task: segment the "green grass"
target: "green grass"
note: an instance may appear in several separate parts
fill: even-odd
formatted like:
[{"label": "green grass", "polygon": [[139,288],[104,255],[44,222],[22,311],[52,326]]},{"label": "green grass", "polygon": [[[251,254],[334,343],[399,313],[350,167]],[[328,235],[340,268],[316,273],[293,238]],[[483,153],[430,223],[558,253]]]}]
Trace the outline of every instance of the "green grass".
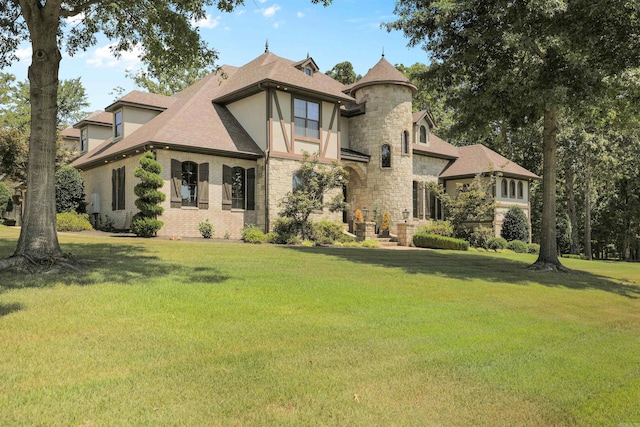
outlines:
[{"label": "green grass", "polygon": [[[99,426],[146,425],[347,425],[351,426],[498,425],[632,425],[640,422],[640,264],[563,260],[573,274],[540,274],[523,269],[536,257],[511,253],[464,253],[443,251],[284,247],[198,240],[167,241],[60,234],[61,246],[87,262],[83,273],[34,278],[0,274],[0,425],[92,425]],[[19,233],[14,228],[0,226],[0,258],[11,255]]]}]

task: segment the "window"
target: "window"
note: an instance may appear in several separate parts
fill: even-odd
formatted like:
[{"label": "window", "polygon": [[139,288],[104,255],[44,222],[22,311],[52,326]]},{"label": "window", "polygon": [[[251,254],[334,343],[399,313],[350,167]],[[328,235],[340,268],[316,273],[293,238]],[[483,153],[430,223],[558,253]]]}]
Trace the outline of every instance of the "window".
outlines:
[{"label": "window", "polygon": [[118,138],[123,136],[123,129],[122,110],[120,110],[114,113],[114,138]]},{"label": "window", "polygon": [[429,202],[428,206],[430,219],[436,220],[440,220],[444,219],[444,217],[442,209],[442,205],[441,201],[437,198],[435,193],[429,192]]},{"label": "window", "polygon": [[239,166],[231,167],[223,164],[223,195],[222,206],[223,210],[240,209],[255,210],[255,168],[245,169]]},{"label": "window", "polygon": [[208,209],[209,201],[208,190],[209,170],[209,163],[198,164],[190,161],[182,162],[176,159],[171,159],[171,200],[170,204],[171,208],[194,207],[201,209]]},{"label": "window", "polygon": [[389,145],[384,143],[381,147],[381,167],[384,168],[390,168],[391,166],[391,150]]},{"label": "window", "polygon": [[418,203],[419,205],[418,198],[419,186],[417,181],[413,181],[412,193],[413,197],[413,218],[418,218]]},{"label": "window", "polygon": [[316,139],[320,139],[319,126],[319,121],[320,107],[318,103],[295,98],[294,101],[294,111],[295,135]]},{"label": "window", "polygon": [[409,132],[405,130],[402,134],[401,140],[402,152],[404,154],[409,154]]},{"label": "window", "polygon": [[514,180],[511,180],[509,184],[510,194],[509,192],[509,197],[511,198],[515,198],[516,196],[516,185]]},{"label": "window", "polygon": [[88,130],[86,127],[81,130],[80,145],[80,151],[82,152],[86,152],[88,148]]},{"label": "window", "polygon": [[501,182],[501,196],[504,197],[508,197],[508,184],[506,179],[502,179]]},{"label": "window", "polygon": [[113,211],[125,209],[125,166],[117,169],[112,169],[112,209]]},{"label": "window", "polygon": [[313,72],[314,71],[310,68],[306,67],[304,70],[305,74],[309,76],[312,76]]},{"label": "window", "polygon": [[181,183],[181,190],[182,206],[188,206],[197,207],[198,197],[198,165],[193,162],[182,162]]},{"label": "window", "polygon": [[521,181],[518,182],[517,194],[517,198],[519,199],[523,199],[524,194],[523,189],[523,182]]},{"label": "window", "polygon": [[416,181],[413,181],[413,218],[423,219],[425,214],[425,208],[424,204],[426,199],[425,196],[425,189],[424,185]]},{"label": "window", "polygon": [[426,128],[423,124],[421,127],[420,125],[420,143],[422,143],[426,144],[427,142],[427,135]]}]

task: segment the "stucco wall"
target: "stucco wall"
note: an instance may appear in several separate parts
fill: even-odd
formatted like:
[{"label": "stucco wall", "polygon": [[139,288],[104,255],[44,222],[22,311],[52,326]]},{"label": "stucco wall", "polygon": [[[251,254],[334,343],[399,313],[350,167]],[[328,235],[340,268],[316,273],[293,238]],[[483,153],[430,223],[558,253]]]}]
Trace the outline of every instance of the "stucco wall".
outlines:
[{"label": "stucco wall", "polygon": [[262,150],[266,149],[267,139],[266,135],[267,129],[266,95],[265,91],[251,96],[232,103],[227,105],[228,110],[230,111],[251,137]]}]

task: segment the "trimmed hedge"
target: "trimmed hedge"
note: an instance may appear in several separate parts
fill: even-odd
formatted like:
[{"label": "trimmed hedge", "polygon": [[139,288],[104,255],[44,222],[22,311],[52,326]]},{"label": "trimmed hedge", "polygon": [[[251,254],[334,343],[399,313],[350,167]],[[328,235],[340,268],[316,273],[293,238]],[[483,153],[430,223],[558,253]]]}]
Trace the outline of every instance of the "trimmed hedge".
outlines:
[{"label": "trimmed hedge", "polygon": [[79,214],[75,212],[64,212],[56,214],[57,226],[57,231],[75,232],[87,230],[91,230],[92,228],[88,218],[88,214]]},{"label": "trimmed hedge", "polygon": [[495,237],[491,239],[490,239],[488,243],[488,249],[496,251],[506,249],[508,243],[507,240],[501,237]]},{"label": "trimmed hedge", "polygon": [[417,247],[437,249],[444,249],[455,250],[468,251],[469,247],[469,243],[464,240],[458,239],[421,232],[417,232],[413,237],[413,244]]},{"label": "trimmed hedge", "polygon": [[524,242],[519,240],[513,240],[507,243],[507,249],[511,250],[517,253],[528,253],[529,248],[528,247],[527,243]]}]

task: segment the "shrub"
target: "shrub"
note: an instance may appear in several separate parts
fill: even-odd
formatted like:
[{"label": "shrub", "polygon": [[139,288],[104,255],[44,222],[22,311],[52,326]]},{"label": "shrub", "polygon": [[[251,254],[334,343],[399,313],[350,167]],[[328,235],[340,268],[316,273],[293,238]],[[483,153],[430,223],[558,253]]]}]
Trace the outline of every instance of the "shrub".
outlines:
[{"label": "shrub", "polygon": [[16,224],[16,220],[14,219],[3,219],[2,222],[3,225],[8,226],[15,226]]},{"label": "shrub", "polygon": [[70,231],[74,232],[87,230],[91,230],[92,228],[87,214],[81,214],[74,212],[64,212],[56,214],[57,226],[57,231]]},{"label": "shrub", "polygon": [[416,232],[413,237],[413,244],[417,247],[439,249],[446,249],[467,251],[469,248],[469,243],[466,241],[449,237],[432,234],[428,234],[423,232]]},{"label": "shrub", "polygon": [[525,212],[518,206],[512,204],[505,215],[502,227],[501,236],[505,238],[508,241],[519,240],[524,241],[528,241],[529,236],[528,227],[528,222]]},{"label": "shrub", "polygon": [[538,244],[532,243],[527,245],[528,253],[531,254],[539,254],[540,250],[540,245]]},{"label": "shrub", "polygon": [[3,182],[0,182],[0,212],[3,211],[11,211],[7,208],[9,203],[11,201],[12,195],[10,190],[7,185]]},{"label": "shrub", "polygon": [[488,245],[488,249],[494,250],[494,251],[506,249],[507,245],[508,242],[504,238],[500,237],[494,237],[489,240]]},{"label": "shrub", "polygon": [[163,226],[163,222],[156,218],[163,213],[164,209],[160,204],[167,197],[158,189],[163,186],[164,182],[160,175],[162,168],[160,164],[156,161],[152,152],[146,151],[139,161],[140,166],[135,169],[134,176],[141,180],[134,188],[134,192],[138,198],[135,202],[136,207],[141,211],[134,215],[132,222],[132,231],[137,235],[141,237],[151,237],[155,236],[158,230]]},{"label": "shrub", "polygon": [[383,216],[382,215],[381,230],[384,231],[388,231],[390,228],[390,222],[391,224],[390,216],[389,212],[384,211]]},{"label": "shrub", "polygon": [[248,243],[257,244],[265,243],[267,241],[267,237],[263,231],[254,224],[248,224],[241,230],[242,240]]},{"label": "shrub", "polygon": [[162,227],[163,223],[162,221],[152,218],[142,217],[138,217],[134,216],[133,221],[132,219],[131,229],[133,233],[140,237],[148,238],[150,237],[154,237],[159,229]]},{"label": "shrub", "polygon": [[55,174],[56,213],[67,212],[74,212],[85,213],[86,206],[83,181],[79,171],[75,168],[68,165],[64,165],[57,170]]},{"label": "shrub", "polygon": [[343,230],[344,226],[341,222],[325,220],[323,220],[313,223],[312,238],[315,241],[320,244],[331,244],[336,241],[340,240],[340,239],[343,234]]},{"label": "shrub", "polygon": [[355,214],[355,221],[356,223],[365,221],[363,219],[363,215],[361,210],[360,209],[356,209]]},{"label": "shrub", "polygon": [[379,247],[379,241],[375,240],[366,240],[361,242],[361,246],[365,248],[375,248]]},{"label": "shrub", "polygon": [[297,235],[297,229],[296,225],[292,219],[282,217],[278,217],[273,224],[273,231],[276,235],[275,238],[274,243],[283,244],[288,244],[299,243],[299,239],[296,239]]},{"label": "shrub", "polygon": [[528,251],[528,244],[520,240],[513,240],[507,243],[507,249],[511,250],[517,253],[527,253]]},{"label": "shrub", "polygon": [[470,239],[469,242],[472,247],[478,248],[489,249],[489,241],[494,238],[494,234],[492,229],[487,227],[476,227],[470,235]]},{"label": "shrub", "polygon": [[214,228],[212,224],[210,222],[208,218],[204,221],[199,223],[198,228],[203,238],[207,239],[211,238],[214,232]]},{"label": "shrub", "polygon": [[453,228],[452,224],[448,221],[435,221],[430,224],[421,227],[419,231],[423,232],[427,234],[433,234],[448,237],[453,237]]}]

